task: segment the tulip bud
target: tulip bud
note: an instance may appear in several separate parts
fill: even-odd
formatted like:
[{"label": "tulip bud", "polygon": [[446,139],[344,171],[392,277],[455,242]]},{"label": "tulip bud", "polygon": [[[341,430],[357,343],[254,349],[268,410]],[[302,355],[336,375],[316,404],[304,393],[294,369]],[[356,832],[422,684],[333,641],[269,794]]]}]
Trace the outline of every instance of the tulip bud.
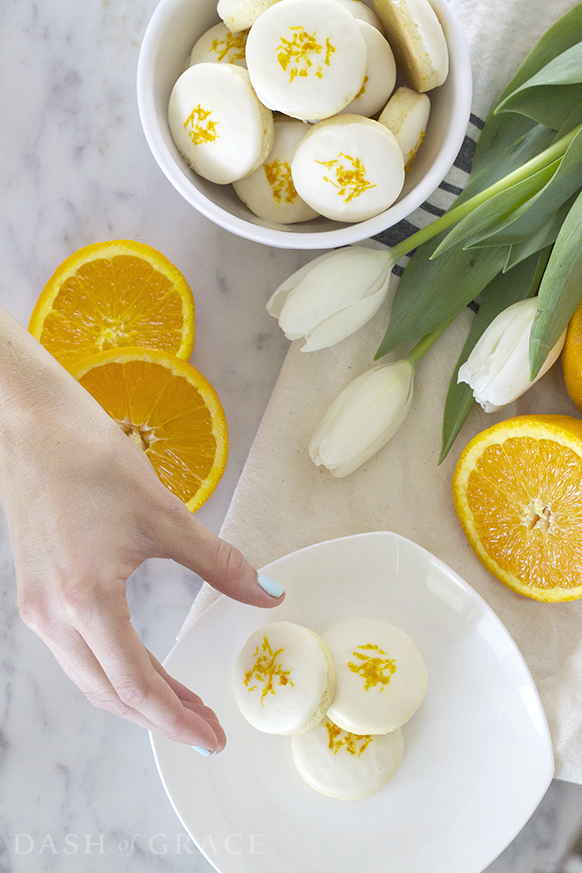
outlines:
[{"label": "tulip bud", "polygon": [[331,404],[315,432],[309,446],[309,455],[316,465],[325,465],[336,478],[346,476],[370,458],[392,438],[406,418],[412,401],[413,391],[414,366],[406,360],[378,365],[353,380]]},{"label": "tulip bud", "polygon": [[479,339],[466,362],[459,368],[458,382],[466,382],[473,390],[475,400],[480,403],[485,412],[494,412],[514,401],[546,373],[559,356],[565,341],[566,330],[551,351],[536,378],[530,382],[529,343],[532,326],[537,309],[537,296],[517,302],[500,313],[491,323]]},{"label": "tulip bud", "polygon": [[301,350],[307,352],[329,347],[350,335],[370,320],[377,312],[387,296],[390,273],[394,262],[389,252],[355,246],[340,249],[317,258],[297,271],[274,292],[267,305],[268,312],[278,319],[281,328],[289,340],[304,338],[306,342]]}]

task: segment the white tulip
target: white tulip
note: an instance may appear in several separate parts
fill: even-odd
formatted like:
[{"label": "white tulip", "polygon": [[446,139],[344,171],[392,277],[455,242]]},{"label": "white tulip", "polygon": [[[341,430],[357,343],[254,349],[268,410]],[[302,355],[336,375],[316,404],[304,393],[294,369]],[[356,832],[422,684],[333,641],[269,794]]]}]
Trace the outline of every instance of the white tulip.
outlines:
[{"label": "white tulip", "polygon": [[413,397],[414,366],[405,359],[395,362],[378,365],[353,380],[331,404],[315,432],[309,446],[309,455],[316,465],[324,465],[335,477],[343,477],[352,472],[371,457],[394,436],[407,416]]},{"label": "white tulip", "polygon": [[485,412],[495,412],[515,400],[548,371],[558,357],[564,345],[566,330],[551,351],[536,378],[530,382],[529,345],[531,329],[537,308],[537,297],[517,302],[500,313],[491,323],[477,342],[467,361],[459,368],[458,382],[466,382],[473,390],[475,400],[480,403]]},{"label": "white tulip", "polygon": [[369,321],[377,312],[387,296],[390,273],[394,262],[389,252],[355,246],[333,251],[317,258],[297,271],[277,288],[267,304],[267,311],[276,318],[288,339],[293,340],[304,338],[306,342],[301,350],[305,352],[329,347],[346,338]]}]

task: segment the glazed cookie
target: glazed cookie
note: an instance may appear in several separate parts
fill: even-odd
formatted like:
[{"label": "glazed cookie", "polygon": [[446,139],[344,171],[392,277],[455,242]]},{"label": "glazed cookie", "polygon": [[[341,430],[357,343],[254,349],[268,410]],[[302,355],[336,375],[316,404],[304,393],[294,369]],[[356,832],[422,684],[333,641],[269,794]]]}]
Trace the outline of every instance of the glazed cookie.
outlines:
[{"label": "glazed cookie", "polygon": [[428,0],[374,0],[374,6],[384,28],[385,34],[394,51],[398,66],[409,84],[417,91],[426,92],[444,83],[448,73],[448,51],[445,37],[438,19]]},{"label": "glazed cookie", "polygon": [[408,170],[423,140],[427,126],[430,113],[430,99],[427,94],[422,94],[406,87],[400,87],[393,95],[378,118],[379,122],[383,124],[394,134],[403,154],[405,165],[405,170]]},{"label": "glazed cookie", "polygon": [[382,212],[394,202],[400,193],[404,180],[404,163],[402,153],[395,138],[386,127],[373,120],[355,115],[341,115],[315,125],[297,147],[292,164],[293,181],[299,194],[313,209],[331,219],[346,222],[359,222]]},{"label": "glazed cookie", "polygon": [[383,734],[393,731],[409,720],[419,707],[426,694],[428,678],[425,663],[420,653],[408,635],[398,628],[385,622],[375,620],[357,619],[343,622],[332,627],[323,636],[331,650],[335,660],[337,673],[337,692],[328,712],[328,718],[345,730],[360,734]]},{"label": "glazed cookie", "polygon": [[335,0],[338,2],[352,14],[356,19],[367,22],[378,29],[383,34],[383,28],[377,13],[365,3],[360,0]]},{"label": "glazed cookie", "polygon": [[370,117],[379,112],[385,105],[395,86],[397,71],[393,53],[388,42],[376,28],[364,21],[357,21],[366,41],[367,53],[367,62],[366,73],[362,87],[354,99],[342,112]]},{"label": "glazed cookie", "polygon": [[247,40],[246,59],[251,81],[258,96],[265,106],[301,120],[315,121],[337,114],[356,96],[362,86],[366,71],[366,42],[355,18],[335,0],[284,0],[267,9],[252,27]]},{"label": "glazed cookie", "polygon": [[170,130],[176,146],[189,165],[204,178],[219,184],[227,184],[243,177],[252,172],[263,163],[271,150],[273,142],[273,121],[271,112],[261,105],[252,88],[247,71],[232,64],[200,63],[190,67],[178,79],[171,94],[168,113]]},{"label": "glazed cookie", "polygon": [[245,54],[247,31],[234,34],[221,22],[204,33],[195,44],[192,50],[190,58],[190,65],[206,62],[231,63],[239,66],[246,67]]},{"label": "glazed cookie", "polygon": [[298,195],[291,174],[291,163],[297,146],[309,128],[303,122],[289,119],[274,119],[274,146],[265,163],[250,175],[233,183],[234,190],[242,201],[249,207],[254,214],[265,220],[285,224],[309,220],[316,217],[317,213]]},{"label": "glazed cookie", "polygon": [[250,28],[259,16],[268,8],[279,0],[218,0],[217,11],[219,16],[231,32],[236,33]]},{"label": "glazed cookie", "polygon": [[236,661],[233,681],[234,695],[241,712],[250,724],[259,730],[271,734],[288,735],[299,734],[309,730],[323,719],[335,692],[336,675],[334,662],[328,647],[319,636],[309,629],[290,622],[276,622],[260,628],[252,633],[243,647]]},{"label": "glazed cookie", "polygon": [[401,763],[403,752],[403,739],[401,729],[382,735],[359,735],[344,731],[327,718],[318,726],[310,732],[291,738],[292,756],[298,772],[309,785],[319,792],[332,797],[349,800],[365,798],[379,791],[393,778]]}]

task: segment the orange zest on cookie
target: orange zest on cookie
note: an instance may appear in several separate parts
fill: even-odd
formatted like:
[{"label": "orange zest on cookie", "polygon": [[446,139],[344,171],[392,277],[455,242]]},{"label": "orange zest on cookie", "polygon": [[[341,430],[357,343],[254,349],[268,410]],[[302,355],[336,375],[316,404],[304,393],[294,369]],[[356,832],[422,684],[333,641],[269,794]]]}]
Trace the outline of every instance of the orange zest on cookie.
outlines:
[{"label": "orange zest on cookie", "polygon": [[329,747],[336,755],[341,748],[345,748],[348,753],[359,757],[372,741],[372,735],[359,735],[349,732],[344,731],[336,725],[327,720],[324,725],[328,732],[329,740]]},{"label": "orange zest on cookie", "polygon": [[199,145],[215,141],[218,135],[216,129],[216,127],[219,122],[210,120],[209,117],[212,113],[212,110],[205,110],[199,103],[192,111],[184,123],[186,129],[190,138],[195,145]]},{"label": "orange zest on cookie", "polygon": [[265,175],[272,190],[274,199],[280,203],[284,195],[284,202],[292,204],[297,199],[298,195],[292,178],[290,164],[286,161],[280,161],[277,159],[270,163],[264,163],[264,169]]},{"label": "orange zest on cookie", "polygon": [[[244,683],[251,692],[257,688],[259,683],[264,683],[261,693],[261,705],[264,705],[264,700],[267,694],[276,694],[275,684],[283,685],[294,684],[289,678],[290,670],[283,670],[281,663],[277,663],[278,656],[284,651],[283,647],[273,651],[267,637],[264,636],[262,645],[257,647],[253,656],[253,665],[245,674]],[[252,680],[256,680],[256,684],[248,685]]]},{"label": "orange zest on cookie", "polygon": [[[396,671],[396,663],[394,659],[388,658],[375,657],[366,653],[362,654],[362,651],[354,651],[353,656],[359,660],[359,663],[353,662],[348,662],[348,666],[351,671],[361,675],[365,680],[364,690],[381,685],[380,692],[389,683],[392,676]],[[374,651],[380,655],[386,655],[387,653],[380,649],[378,645],[374,644],[367,644],[356,647],[360,650],[370,650]]]},{"label": "orange zest on cookie", "polygon": [[[324,181],[328,182],[338,189],[338,196],[343,197],[346,203],[359,196],[367,190],[377,186],[366,179],[366,168],[359,158],[340,153],[335,159],[328,161],[315,161],[321,165],[335,172],[335,179],[324,175]],[[342,158],[351,166],[347,166],[342,162]]]},{"label": "orange zest on cookie", "polygon": [[245,56],[245,49],[247,36],[247,32],[242,32],[235,34],[229,32],[223,40],[213,39],[210,50],[215,52],[217,56],[217,61],[222,62],[228,55],[228,62],[233,62],[236,60],[244,60]]},{"label": "orange zest on cookie", "polygon": [[[316,34],[308,34],[302,26],[289,27],[292,32],[292,39],[281,38],[281,43],[277,50],[277,58],[281,67],[285,72],[291,64],[289,72],[291,82],[298,76],[304,78],[309,76],[310,72],[314,72],[315,76],[321,79],[323,75],[323,69],[320,63],[313,64],[312,56],[321,54],[324,48],[316,39]],[[330,57],[336,50],[329,38],[325,39],[325,58],[323,62],[326,66],[330,65]]]}]

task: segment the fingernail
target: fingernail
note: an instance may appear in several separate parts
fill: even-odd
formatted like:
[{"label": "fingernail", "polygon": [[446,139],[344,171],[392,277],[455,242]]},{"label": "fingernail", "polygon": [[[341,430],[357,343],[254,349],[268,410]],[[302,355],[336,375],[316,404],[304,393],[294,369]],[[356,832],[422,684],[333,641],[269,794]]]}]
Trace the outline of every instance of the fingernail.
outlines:
[{"label": "fingernail", "polygon": [[195,745],[192,745],[192,747],[195,751],[204,756],[207,757],[214,755],[217,752],[212,752],[207,749],[202,748]]},{"label": "fingernail", "polygon": [[284,589],[275,581],[259,573],[257,579],[258,579],[258,583],[266,593],[273,597],[278,598],[284,593]]}]

